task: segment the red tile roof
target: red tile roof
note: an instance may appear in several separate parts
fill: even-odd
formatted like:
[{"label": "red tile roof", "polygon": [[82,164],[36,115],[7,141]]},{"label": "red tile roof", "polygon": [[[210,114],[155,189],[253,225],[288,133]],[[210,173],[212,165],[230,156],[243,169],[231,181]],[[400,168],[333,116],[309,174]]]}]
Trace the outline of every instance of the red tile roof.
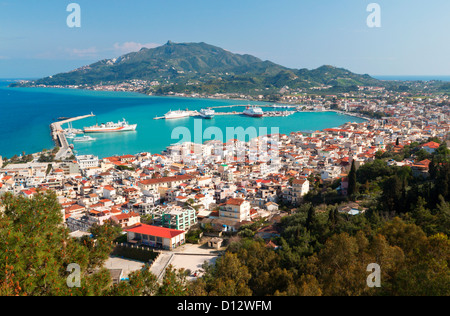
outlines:
[{"label": "red tile roof", "polygon": [[246,201],[243,199],[230,198],[226,203],[228,205],[235,205],[239,206],[243,204]]},{"label": "red tile roof", "polygon": [[149,235],[157,237],[172,239],[173,238],[186,232],[182,231],[160,227],[142,224],[139,225],[127,229],[124,231],[130,232],[137,233],[145,235]]},{"label": "red tile roof", "polygon": [[429,142],[427,143],[422,145],[422,147],[427,147],[433,149],[438,149],[440,146],[440,144],[435,142]]},{"label": "red tile roof", "polygon": [[145,185],[149,185],[161,183],[165,183],[179,181],[184,181],[192,179],[192,177],[191,176],[183,175],[177,175],[179,176],[169,177],[159,178],[155,179],[151,179],[140,181],[141,184]]}]

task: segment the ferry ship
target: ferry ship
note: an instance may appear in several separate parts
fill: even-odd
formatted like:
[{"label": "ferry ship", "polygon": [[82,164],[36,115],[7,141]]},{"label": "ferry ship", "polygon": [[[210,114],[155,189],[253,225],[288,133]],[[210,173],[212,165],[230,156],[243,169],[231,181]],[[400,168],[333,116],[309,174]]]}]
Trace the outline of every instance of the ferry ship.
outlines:
[{"label": "ferry ship", "polygon": [[215,114],[215,111],[213,109],[209,108],[205,109],[201,109],[199,113],[200,113],[200,116],[206,119],[210,119],[214,118]]},{"label": "ferry ship", "polygon": [[242,113],[245,115],[253,117],[263,117],[264,113],[262,109],[259,107],[252,106],[251,108],[250,106],[246,108],[246,110]]},{"label": "ferry ship", "polygon": [[87,142],[96,140],[96,139],[89,136],[85,136],[81,137],[78,137],[73,139],[73,142]]},{"label": "ferry ship", "polygon": [[165,114],[164,118],[167,119],[178,119],[188,117],[190,116],[190,112],[186,111],[179,110],[177,111],[169,111],[169,112]]},{"label": "ferry ship", "polygon": [[84,132],[87,133],[107,133],[118,132],[135,131],[137,127],[137,124],[130,125],[124,118],[123,121],[120,121],[117,123],[110,122],[101,124],[101,125],[96,124],[95,126],[87,127],[84,128]]}]

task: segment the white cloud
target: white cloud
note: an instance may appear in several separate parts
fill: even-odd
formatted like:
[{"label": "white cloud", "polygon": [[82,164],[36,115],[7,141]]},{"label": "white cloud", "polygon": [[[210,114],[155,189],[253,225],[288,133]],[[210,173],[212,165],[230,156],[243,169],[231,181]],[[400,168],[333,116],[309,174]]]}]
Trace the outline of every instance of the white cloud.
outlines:
[{"label": "white cloud", "polygon": [[66,49],[66,52],[70,54],[70,56],[74,57],[85,58],[91,58],[98,57],[99,50],[95,47],[89,47],[91,48],[81,49],[74,48],[72,49]]},{"label": "white cloud", "polygon": [[[112,47],[104,48],[99,48],[94,46],[86,48],[68,48],[60,47],[55,50],[49,50],[38,54],[33,57],[41,59],[53,59],[84,60],[96,60],[107,59],[120,56],[132,52],[136,52],[143,48],[154,48],[162,45],[161,44],[151,43],[144,44],[133,42],[125,42],[123,43],[115,43]],[[8,58],[4,56],[0,56],[0,60]]]},{"label": "white cloud", "polygon": [[114,50],[116,53],[121,55],[133,52],[137,52],[143,48],[153,48],[157,47],[162,45],[161,44],[151,43],[144,44],[133,42],[127,42],[123,43],[115,43],[114,46]]}]

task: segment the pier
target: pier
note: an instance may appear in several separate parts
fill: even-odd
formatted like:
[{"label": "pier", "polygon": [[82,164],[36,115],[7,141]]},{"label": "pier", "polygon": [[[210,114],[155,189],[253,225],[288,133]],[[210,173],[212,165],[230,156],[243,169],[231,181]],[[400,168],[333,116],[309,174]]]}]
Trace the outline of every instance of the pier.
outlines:
[{"label": "pier", "polygon": [[[293,109],[297,107],[296,106],[290,105],[257,105],[258,107],[265,108],[276,108],[281,109],[281,108],[285,109],[289,109],[289,108]],[[242,105],[233,105],[215,106],[209,108],[214,109],[227,108],[240,107],[247,107],[252,106],[248,104],[246,105],[240,104]]]},{"label": "pier", "polygon": [[52,138],[57,146],[61,148],[55,156],[55,160],[58,160],[69,157],[73,155],[72,149],[70,147],[63,129],[61,125],[66,124],[76,121],[95,116],[92,112],[91,114],[77,117],[70,118],[57,122],[55,122],[50,125]]},{"label": "pier", "polygon": [[[264,112],[264,116],[262,117],[284,117],[289,116],[295,113],[297,111],[278,110],[280,111],[268,111]],[[215,112],[215,116],[239,115],[244,115],[243,112],[234,111],[232,112]],[[197,111],[188,111],[190,115],[182,118],[193,117],[201,117],[199,112]],[[164,115],[159,117],[155,117],[154,120],[158,120],[165,119]],[[222,108],[235,107],[233,106],[224,106],[220,107],[215,107],[218,108]]]}]

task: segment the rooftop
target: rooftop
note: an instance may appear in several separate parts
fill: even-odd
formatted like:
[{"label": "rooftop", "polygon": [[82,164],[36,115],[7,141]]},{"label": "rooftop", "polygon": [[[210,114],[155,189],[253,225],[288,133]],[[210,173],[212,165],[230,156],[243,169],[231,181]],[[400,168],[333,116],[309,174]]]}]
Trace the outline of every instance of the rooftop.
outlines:
[{"label": "rooftop", "polygon": [[139,225],[129,228],[124,231],[129,232],[131,232],[145,235],[149,235],[157,237],[172,239],[173,238],[186,232],[167,228],[148,225],[143,224],[139,224]]}]

